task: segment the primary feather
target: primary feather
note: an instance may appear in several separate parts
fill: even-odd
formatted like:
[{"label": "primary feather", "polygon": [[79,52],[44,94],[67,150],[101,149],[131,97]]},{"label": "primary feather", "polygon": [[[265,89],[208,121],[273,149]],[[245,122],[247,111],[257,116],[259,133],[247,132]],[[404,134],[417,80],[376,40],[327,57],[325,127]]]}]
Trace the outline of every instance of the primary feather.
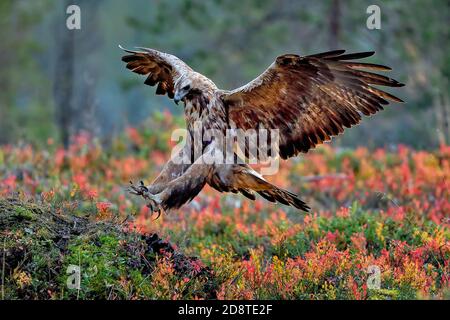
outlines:
[{"label": "primary feather", "polygon": [[229,117],[238,128],[247,129],[261,127],[280,130],[280,156],[285,159],[307,151],[341,133],[346,129],[361,122],[361,115],[369,116],[383,109],[383,105],[389,104],[387,100],[402,102],[402,100],[373,86],[378,85],[393,87],[399,87],[404,86],[396,80],[360,69],[377,70],[391,70],[382,65],[347,62],[347,60],[357,59],[371,56],[374,52],[366,52],[343,55],[344,50],[337,50],[303,57],[291,54],[279,56],[273,64],[261,75],[249,83],[224,95],[224,100],[229,108]]}]

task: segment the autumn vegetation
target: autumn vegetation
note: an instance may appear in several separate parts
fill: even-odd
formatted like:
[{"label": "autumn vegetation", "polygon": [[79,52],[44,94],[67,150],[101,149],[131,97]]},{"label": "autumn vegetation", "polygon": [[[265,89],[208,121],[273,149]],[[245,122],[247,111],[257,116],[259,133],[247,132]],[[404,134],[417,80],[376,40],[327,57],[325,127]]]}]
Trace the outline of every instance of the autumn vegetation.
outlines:
[{"label": "autumn vegetation", "polygon": [[[401,145],[395,148],[370,150],[362,147],[353,150],[324,146],[294,160],[282,163],[279,173],[269,179],[301,195],[313,209],[309,214],[259,199],[255,202],[235,195],[221,195],[208,187],[189,206],[162,215],[159,219],[151,215],[142,200],[127,193],[126,187],[129,180],[151,182],[171,152],[170,133],[180,120],[162,112],[138,128],[129,128],[107,146],[85,134],[78,135],[67,150],[49,139],[45,148],[36,148],[28,144],[3,145],[0,149],[0,249],[1,295],[5,299],[323,299],[450,299],[450,147],[443,145],[432,151],[415,150]],[[81,285],[79,290],[68,289],[66,269],[71,263],[81,266]],[[371,289],[367,284],[369,266],[378,266],[381,272],[381,289]]]}]

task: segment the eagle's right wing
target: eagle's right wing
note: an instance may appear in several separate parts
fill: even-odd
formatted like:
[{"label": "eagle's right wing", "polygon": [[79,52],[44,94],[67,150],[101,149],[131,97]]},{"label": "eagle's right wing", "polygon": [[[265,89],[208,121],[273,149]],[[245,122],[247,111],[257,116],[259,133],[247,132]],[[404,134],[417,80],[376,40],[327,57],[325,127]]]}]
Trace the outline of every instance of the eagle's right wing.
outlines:
[{"label": "eagle's right wing", "polygon": [[404,85],[393,79],[365,70],[388,71],[389,67],[368,63],[348,61],[371,56],[374,52],[364,52],[344,55],[344,49],[307,56],[301,56],[290,54],[279,56],[267,70],[254,80],[242,87],[223,94],[222,98],[227,107],[230,122],[240,129],[248,130],[262,128],[279,130],[279,154],[284,160],[301,152],[305,152],[343,132],[345,127],[348,128],[359,123],[363,115],[370,116],[383,109],[383,105],[387,105],[389,100],[398,102],[402,100],[373,86],[400,87]]},{"label": "eagle's right wing", "polygon": [[126,67],[132,71],[139,74],[148,76],[144,83],[151,86],[159,85],[157,87],[156,94],[162,95],[167,94],[171,100],[174,96],[174,87],[177,81],[179,81],[181,77],[190,75],[193,71],[189,66],[180,59],[175,56],[152,49],[144,48],[136,48],[141,51],[129,50],[119,46],[123,50],[130,54],[122,57],[122,61],[127,63]]}]

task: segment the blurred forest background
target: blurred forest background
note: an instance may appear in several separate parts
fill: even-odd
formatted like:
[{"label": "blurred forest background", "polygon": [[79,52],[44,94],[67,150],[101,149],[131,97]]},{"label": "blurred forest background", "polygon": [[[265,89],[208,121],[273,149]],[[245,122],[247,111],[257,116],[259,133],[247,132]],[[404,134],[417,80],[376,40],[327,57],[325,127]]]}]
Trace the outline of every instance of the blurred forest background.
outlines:
[{"label": "blurred forest background", "polygon": [[[394,92],[408,103],[394,105],[337,140],[335,144],[352,147],[358,145],[373,147],[407,144],[417,148],[433,148],[442,143],[448,143],[450,138],[449,123],[450,27],[450,2],[446,0],[377,1],[345,0],[308,1],[224,0],[203,1],[197,0],[173,0],[169,1],[145,0],[122,1],[117,0],[0,0],[0,30],[2,45],[0,52],[0,144],[24,141],[41,145],[53,141],[67,144],[74,134],[85,130],[106,143],[126,127],[140,125],[156,111],[168,110],[179,116],[183,110],[165,97],[155,97],[153,88],[143,85],[143,79],[127,71],[120,60],[122,53],[118,46],[147,46],[174,54],[184,60],[196,70],[211,78],[221,88],[232,89],[249,81],[258,75],[280,54],[287,53],[310,54],[333,49],[356,51],[376,50],[377,54],[369,61],[393,66],[392,76],[407,86]],[[66,25],[66,7],[75,3],[81,7],[81,30],[67,30]],[[381,7],[381,30],[370,30],[366,27],[367,7],[375,3]]]}]

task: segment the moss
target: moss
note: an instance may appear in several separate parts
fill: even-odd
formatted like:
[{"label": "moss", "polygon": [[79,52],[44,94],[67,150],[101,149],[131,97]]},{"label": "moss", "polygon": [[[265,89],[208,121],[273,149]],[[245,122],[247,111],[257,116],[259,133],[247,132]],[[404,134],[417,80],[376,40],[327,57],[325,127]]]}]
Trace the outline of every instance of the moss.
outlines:
[{"label": "moss", "polygon": [[14,208],[14,212],[16,216],[27,220],[35,220],[35,215],[32,211],[27,208],[19,206],[15,206]]},{"label": "moss", "polygon": [[373,290],[368,290],[368,299],[371,300],[395,300],[399,298],[399,294],[398,290],[382,289],[375,289]]},{"label": "moss", "polygon": [[[190,290],[182,289],[181,297],[191,297],[210,298],[215,297],[214,276],[210,269],[203,267],[198,270],[197,258],[187,257],[154,234],[145,235],[124,231],[120,225],[113,222],[98,222],[67,214],[56,214],[53,208],[43,205],[25,202],[14,199],[0,199],[0,265],[5,265],[4,282],[4,299],[106,299],[157,298],[161,296],[154,288],[155,279],[151,276],[160,266],[158,260],[163,256],[172,267],[168,268],[173,271],[170,276],[174,283],[189,279],[194,284]],[[80,290],[68,288],[67,283],[70,276],[70,265],[80,267]]]}]

